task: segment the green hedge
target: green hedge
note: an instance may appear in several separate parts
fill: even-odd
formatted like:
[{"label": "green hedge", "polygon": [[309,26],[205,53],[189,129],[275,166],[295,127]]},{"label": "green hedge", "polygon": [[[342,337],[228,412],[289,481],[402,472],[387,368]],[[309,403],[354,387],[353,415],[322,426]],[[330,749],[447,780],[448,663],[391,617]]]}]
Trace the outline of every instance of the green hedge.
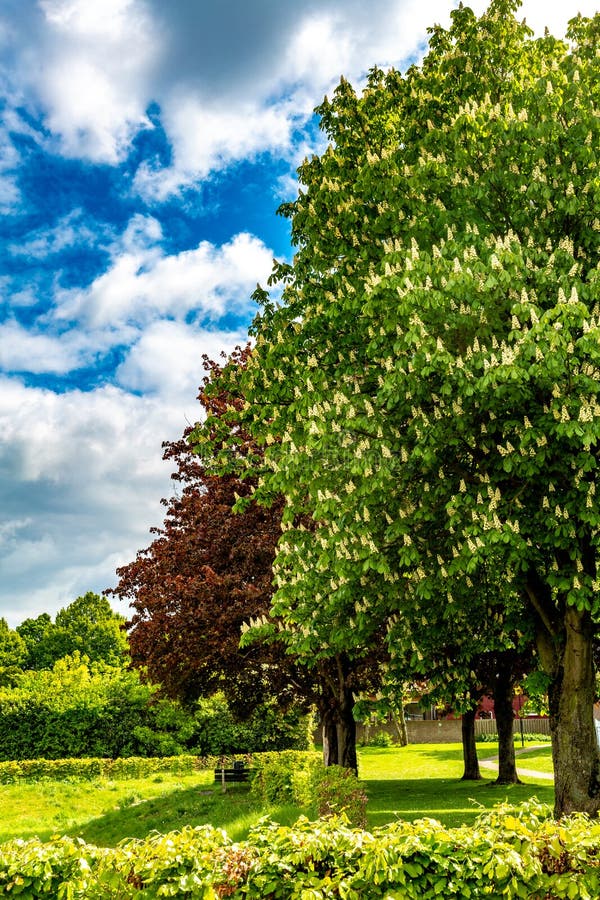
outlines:
[{"label": "green hedge", "polygon": [[[305,771],[319,763],[320,755],[311,751],[289,751],[248,754],[208,755],[204,756],[188,755],[155,758],[141,757],[130,757],[114,759],[90,758],[24,760],[5,762],[0,761],[0,784],[12,783],[20,779],[38,780],[42,779],[57,780],[75,779],[82,780],[93,780],[97,778],[125,779],[147,777],[154,774],[166,772],[182,774],[214,769],[222,766],[231,767],[236,759],[245,761],[257,774],[273,765],[278,766],[290,774]],[[283,792],[278,797],[279,801],[293,799],[291,795],[285,797]]]},{"label": "green hedge", "polygon": [[242,900],[329,900],[431,900],[435,898],[507,898],[591,900],[600,896],[600,823],[578,816],[556,823],[550,817],[550,810],[534,803],[520,808],[501,807],[480,817],[475,826],[449,829],[430,819],[414,823],[398,822],[370,833],[351,829],[344,820],[326,819],[312,823],[302,819],[289,828],[263,820],[243,843],[232,843],[223,831],[205,825],[165,835],[154,834],[144,841],[126,841],[113,849],[99,849],[65,837],[45,844],[37,840],[13,841],[0,846],[0,894],[30,900],[49,897],[76,900],[149,900],[160,896],[214,900],[226,897]]},{"label": "green hedge", "polygon": [[59,660],[51,671],[14,671],[8,683],[3,684],[0,669],[0,760],[52,759],[102,757],[166,757],[180,754],[213,755],[276,750],[291,748],[304,749],[312,745],[310,737],[315,723],[298,705],[284,713],[273,700],[260,704],[245,721],[237,720],[223,694],[218,693],[208,698],[201,698],[189,707],[167,698],[158,699],[157,687],[141,682],[139,671],[90,663],[78,655]]},{"label": "green hedge", "polygon": [[[520,747],[522,741],[529,743],[551,743],[551,737],[549,734],[541,733],[523,733],[522,736],[519,732],[515,732],[514,737],[514,743]],[[476,743],[498,743],[498,734],[490,732],[491,733],[483,733],[476,736]]]}]

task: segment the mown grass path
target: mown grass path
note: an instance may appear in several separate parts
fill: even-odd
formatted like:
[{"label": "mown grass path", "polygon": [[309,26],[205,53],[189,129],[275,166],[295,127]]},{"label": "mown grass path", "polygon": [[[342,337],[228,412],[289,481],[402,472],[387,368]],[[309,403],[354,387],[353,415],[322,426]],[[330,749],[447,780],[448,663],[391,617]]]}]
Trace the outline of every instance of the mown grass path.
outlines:
[{"label": "mown grass path", "polygon": [[[535,764],[535,768],[524,768],[520,765],[517,766],[519,777],[548,780],[553,781],[554,777],[553,773],[547,770],[548,763],[552,764],[551,757],[551,747],[547,744],[535,744],[525,747],[515,749],[515,755],[518,757],[526,754],[530,764]],[[498,771],[498,758],[495,756],[484,759],[480,759],[480,767]],[[538,767],[543,766],[542,770]]]}]

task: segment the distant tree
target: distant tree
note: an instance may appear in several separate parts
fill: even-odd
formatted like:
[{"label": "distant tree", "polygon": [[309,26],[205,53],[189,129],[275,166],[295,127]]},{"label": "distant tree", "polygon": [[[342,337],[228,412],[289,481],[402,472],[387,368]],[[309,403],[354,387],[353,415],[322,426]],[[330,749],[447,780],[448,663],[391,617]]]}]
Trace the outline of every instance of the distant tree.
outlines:
[{"label": "distant tree", "polygon": [[91,663],[100,662],[113,666],[125,664],[129,659],[128,644],[124,617],[114,611],[105,597],[88,591],[57,613],[54,623],[46,612],[34,619],[27,619],[17,627],[16,631],[26,650],[23,661],[23,668],[36,670],[51,669],[58,660],[76,653],[86,657]]},{"label": "distant tree", "polygon": [[48,655],[46,643],[46,638],[52,627],[52,619],[48,613],[43,613],[35,618],[27,618],[15,628],[26,645],[26,656],[23,662],[23,669],[38,670],[46,668],[51,668],[55,660]]},{"label": "distant tree", "polygon": [[115,612],[106,597],[88,591],[56,614],[54,625],[49,634],[50,646],[56,647],[57,658],[78,652],[88,657],[91,662],[102,662],[112,666],[123,664],[128,661],[129,650],[125,625],[125,617]]},{"label": "distant tree", "polygon": [[20,667],[26,657],[26,646],[24,641],[17,631],[10,629],[5,618],[0,618],[0,668]]}]

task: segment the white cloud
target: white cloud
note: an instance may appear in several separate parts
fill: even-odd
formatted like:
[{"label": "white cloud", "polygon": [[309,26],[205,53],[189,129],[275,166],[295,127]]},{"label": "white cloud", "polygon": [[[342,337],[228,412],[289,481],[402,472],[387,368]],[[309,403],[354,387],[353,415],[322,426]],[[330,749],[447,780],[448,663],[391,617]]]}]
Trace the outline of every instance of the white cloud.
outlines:
[{"label": "white cloud", "polygon": [[103,235],[103,227],[95,222],[87,222],[81,209],[74,209],[66,215],[60,218],[52,228],[42,228],[30,233],[29,240],[18,244],[9,244],[8,249],[12,256],[25,256],[38,259],[45,259],[50,256],[58,253],[67,248],[75,246],[79,247],[96,245],[109,235]]},{"label": "white cloud", "polygon": [[0,214],[4,215],[13,211],[18,207],[21,197],[16,176],[16,170],[21,158],[10,137],[7,123],[5,122],[4,127],[0,127]]},{"label": "white cloud", "polygon": [[147,324],[157,318],[166,316],[183,319],[191,312],[217,320],[225,313],[247,306],[250,294],[257,282],[268,278],[272,264],[272,253],[259,239],[244,233],[236,235],[231,241],[219,247],[207,241],[201,242],[196,248],[167,256],[153,241],[160,233],[152,228],[154,220],[143,220],[138,216],[135,228],[127,231],[123,245],[114,248],[112,265],[85,290],[58,290],[56,297],[56,319],[77,320],[96,330],[104,328],[118,331],[121,326]]},{"label": "white cloud", "polygon": [[206,178],[213,170],[220,170],[241,159],[250,159],[267,150],[286,157],[291,152],[291,137],[296,111],[290,101],[280,101],[276,104],[266,105],[251,101],[228,102],[225,108],[219,108],[190,94],[174,98],[164,106],[163,122],[173,146],[174,163],[166,168],[154,167],[145,162],[138,168],[133,187],[143,196],[150,200],[163,200],[182,186]]},{"label": "white cloud", "polygon": [[149,125],[146,115],[148,77],[161,45],[142,0],[105,0],[101,5],[85,0],[42,0],[34,5],[30,0],[24,0],[21,11],[20,31],[12,36],[18,54],[17,75],[31,105],[42,108],[46,114],[46,125],[58,140],[62,154],[86,158],[98,162],[115,163],[128,152],[131,140],[138,129]]},{"label": "white cloud", "polygon": [[[447,24],[452,3],[447,0],[371,0],[307,0],[302,5],[270,0],[235,6],[184,0],[168,5],[159,0],[107,0],[101,4],[85,0],[21,0],[6,30],[12,38],[5,47],[20,47],[16,57],[17,80],[11,86],[19,101],[45,112],[47,124],[62,153],[114,164],[125,156],[138,129],[152,127],[145,113],[152,102],[158,103],[173,152],[173,163],[162,169],[143,164],[134,183],[147,198],[162,199],[182,187],[238,160],[266,151],[285,156],[293,151],[290,136],[294,128],[308,119],[312,109],[343,75],[356,84],[372,65],[400,65],[423,45],[427,27],[437,21]],[[553,32],[562,34],[573,11],[568,5],[526,0],[521,13],[539,33],[547,23]],[[18,190],[8,174],[0,184],[0,202],[15,203]],[[589,15],[595,11],[596,0],[581,0],[577,7]],[[474,0],[478,14],[487,6],[487,0]]]},{"label": "white cloud", "polygon": [[[112,386],[87,393],[76,391],[60,394],[26,387],[16,379],[0,379],[0,562],[10,617],[16,622],[38,609],[55,610],[86,590],[101,590],[115,583],[115,566],[132,559],[139,548],[149,543],[148,527],[162,524],[164,512],[158,500],[171,494],[170,465],[162,461],[161,441],[179,439],[188,421],[198,418],[200,407],[190,394],[186,405],[173,402],[173,397],[137,397]],[[195,379],[199,383],[203,374],[199,363]]]},{"label": "white cloud", "polygon": [[116,377],[119,384],[126,389],[147,394],[151,393],[184,398],[196,397],[203,365],[201,355],[206,354],[212,359],[218,359],[222,351],[231,352],[236,345],[245,345],[247,337],[244,331],[234,332],[211,332],[178,322],[164,320],[152,324],[142,335],[140,339],[129,351],[126,359],[117,370]]},{"label": "white cloud", "polygon": [[63,339],[40,333],[33,333],[14,321],[9,321],[0,325],[0,368],[6,372],[65,373],[79,367],[82,361],[81,347],[76,346],[81,343],[81,338],[74,335]]}]

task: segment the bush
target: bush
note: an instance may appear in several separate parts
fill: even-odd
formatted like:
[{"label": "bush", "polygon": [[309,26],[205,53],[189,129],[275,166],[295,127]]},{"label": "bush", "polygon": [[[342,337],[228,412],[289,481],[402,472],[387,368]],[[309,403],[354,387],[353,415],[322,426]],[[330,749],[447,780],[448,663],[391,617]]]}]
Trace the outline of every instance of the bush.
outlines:
[{"label": "bush", "polygon": [[[42,759],[0,762],[0,784],[12,783],[21,779],[35,781],[42,779],[61,780],[94,780],[98,778],[121,779],[145,778],[162,773],[183,774],[231,766],[241,755],[234,754],[198,756],[185,754],[172,757],[124,757],[115,759],[97,758],[77,758],[53,760]],[[272,780],[265,774],[257,778],[254,793],[266,800],[268,794],[272,793],[276,800],[292,800],[299,805],[309,805],[314,796],[313,774],[322,765],[319,754],[312,752],[285,751],[243,755],[242,761],[248,765],[258,774],[283,771],[285,776],[274,775]],[[280,785],[280,789],[258,787],[271,781]]]},{"label": "bush", "polygon": [[393,744],[393,738],[388,732],[382,731],[377,731],[364,746],[381,747],[391,747]]},{"label": "bush", "polygon": [[[514,742],[520,744],[522,740],[529,743],[551,743],[551,737],[549,734],[541,733],[524,733],[521,736],[520,732],[515,732],[514,737],[513,735]],[[498,737],[497,733],[483,733],[476,736],[476,743],[498,743]]]},{"label": "bush", "polygon": [[275,754],[268,753],[252,756],[252,764],[255,773],[251,785],[252,793],[264,803],[273,804],[293,803],[304,808],[314,806],[319,816],[344,815],[350,824],[363,828],[366,824],[366,812],[367,796],[361,783],[352,771],[338,766],[324,767],[320,755],[316,753],[302,753],[288,751]]},{"label": "bush", "polygon": [[201,700],[191,709],[184,708],[178,701],[157,698],[156,687],[141,682],[138,672],[90,662],[76,654],[58,661],[52,670],[22,672],[19,678],[0,686],[0,760],[54,759],[77,757],[173,756],[184,753],[197,755],[243,753],[292,748],[308,749],[313,720],[297,708],[283,714],[273,701],[263,704],[245,721],[236,721],[223,694]]},{"label": "bush", "polygon": [[112,849],[99,849],[65,837],[44,844],[38,840],[5,842],[0,848],[0,894],[34,900],[51,897],[77,900],[148,900],[161,896],[243,900],[325,900],[338,896],[350,900],[422,900],[426,898],[528,898],[532,900],[592,900],[600,895],[600,824],[580,815],[554,822],[547,807],[534,803],[518,807],[501,806],[481,816],[474,826],[448,829],[430,818],[413,823],[399,821],[370,833],[352,828],[335,817],[311,823],[303,818],[290,828],[264,820],[252,830],[247,840],[234,845],[223,831],[207,825],[165,835],[155,834],[142,841],[127,841]]},{"label": "bush", "polygon": [[253,794],[265,803],[295,803],[299,805],[308,805],[314,797],[313,786],[316,773],[324,769],[320,753],[289,750],[276,753],[262,753],[251,758],[254,772],[251,788]]},{"label": "bush", "polygon": [[367,796],[363,786],[355,774],[349,769],[335,765],[322,769],[316,777],[314,783],[319,817],[325,817],[335,815],[344,815],[351,825],[362,828],[366,827],[366,818]]},{"label": "bush", "polygon": [[174,757],[153,758],[141,757],[129,757],[116,759],[88,758],[80,758],[53,760],[44,759],[0,762],[0,784],[12,783],[20,779],[35,781],[42,779],[61,780],[94,780],[98,778],[122,779],[141,778],[164,772],[180,774],[187,774],[205,769],[213,769],[223,762],[221,757],[207,757],[201,758],[189,755],[181,755]]}]

